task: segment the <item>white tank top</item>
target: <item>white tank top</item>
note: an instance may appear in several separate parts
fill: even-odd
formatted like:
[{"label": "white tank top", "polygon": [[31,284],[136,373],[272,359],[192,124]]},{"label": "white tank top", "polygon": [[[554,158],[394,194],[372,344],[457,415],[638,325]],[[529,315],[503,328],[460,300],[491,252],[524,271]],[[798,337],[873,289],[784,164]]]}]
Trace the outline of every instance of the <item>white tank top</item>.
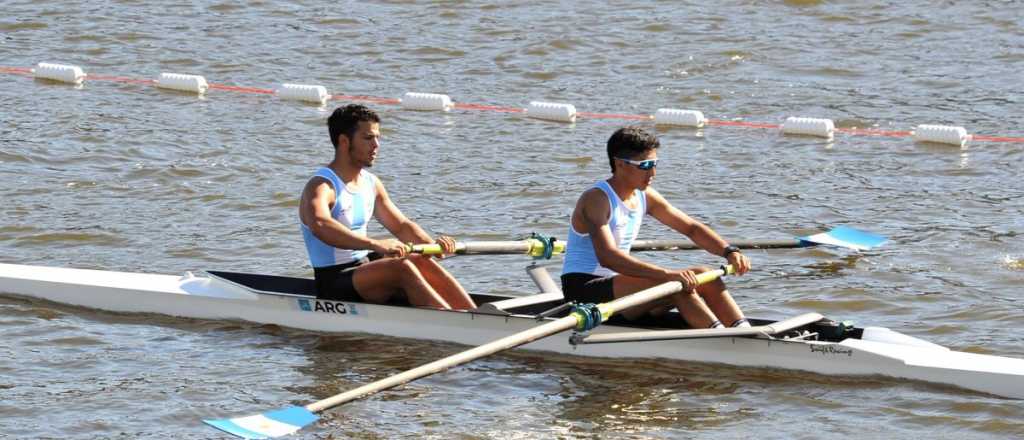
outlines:
[{"label": "white tank top", "polygon": [[[610,211],[609,225],[617,247],[628,253],[639,232],[643,217],[647,211],[646,192],[639,190],[634,190],[640,202],[638,209],[631,209],[626,206],[606,181],[600,181],[591,188],[599,188],[608,198],[610,206]],[[589,234],[582,234],[575,230],[570,219],[567,248],[563,262],[562,274],[573,273],[581,273],[597,275],[602,277],[616,275],[613,271],[600,265],[597,259],[592,240]]]},{"label": "white tank top", "polygon": [[[376,196],[376,176],[366,170],[362,170],[357,178],[359,190],[352,193],[336,174],[330,168],[324,167],[318,170],[314,176],[322,178],[329,182],[337,195],[331,213],[332,218],[347,227],[355,233],[366,237],[367,231],[367,223],[373,214]],[[369,250],[353,250],[336,248],[325,243],[315,236],[309,228],[300,220],[301,231],[312,266],[317,268],[349,263],[365,258],[368,254]]]}]

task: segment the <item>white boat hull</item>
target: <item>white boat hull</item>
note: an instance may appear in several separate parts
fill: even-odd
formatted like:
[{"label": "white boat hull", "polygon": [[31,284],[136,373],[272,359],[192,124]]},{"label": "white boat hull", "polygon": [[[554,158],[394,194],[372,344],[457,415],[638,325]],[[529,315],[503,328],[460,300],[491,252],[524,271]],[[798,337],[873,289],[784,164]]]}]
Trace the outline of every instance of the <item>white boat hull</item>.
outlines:
[{"label": "white boat hull", "polygon": [[[179,317],[215,320],[237,320],[324,332],[354,332],[473,345],[480,345],[535,326],[537,322],[533,317],[518,315],[505,316],[494,314],[319,300],[307,296],[261,293],[220,279],[203,276],[176,276],[0,264],[0,292],[107,311],[137,313],[154,313]],[[878,375],[944,384],[1010,398],[1024,399],[1024,360],[1019,359],[959,352],[881,328],[867,328],[862,339],[848,338],[838,342],[758,337],[737,337],[577,345],[568,344],[567,337],[550,337],[528,344],[523,348],[584,356],[618,358],[662,358],[683,361],[725,364],[744,367],[767,367],[811,372],[826,375]],[[639,331],[644,330],[606,325],[595,329],[594,334]]]}]

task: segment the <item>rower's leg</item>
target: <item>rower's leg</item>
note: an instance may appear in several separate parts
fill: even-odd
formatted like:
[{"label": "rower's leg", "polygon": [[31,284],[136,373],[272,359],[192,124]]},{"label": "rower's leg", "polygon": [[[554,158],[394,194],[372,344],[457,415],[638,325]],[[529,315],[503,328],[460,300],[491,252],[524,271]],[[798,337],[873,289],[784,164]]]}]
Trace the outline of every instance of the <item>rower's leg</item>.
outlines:
[{"label": "rower's leg", "polygon": [[[638,278],[620,274],[612,277],[612,285],[614,298],[621,298],[651,287],[658,284],[648,279]],[[629,320],[635,320],[644,316],[653,310],[663,308],[672,303],[670,299],[666,298],[661,300],[632,307],[621,311],[619,314]]]},{"label": "rower's leg", "polygon": [[419,255],[412,255],[407,258],[414,263],[427,283],[437,292],[450,304],[452,308],[466,310],[475,308],[476,306],[470,296],[457,280],[432,257]]},{"label": "rower's leg", "polygon": [[[707,328],[716,320],[715,316],[699,296],[694,293],[677,293],[670,297],[642,305],[632,307],[621,312],[622,316],[630,320],[634,320],[649,314],[657,314],[675,306],[690,326],[694,328]],[[656,286],[661,283],[648,279],[632,277],[624,275],[615,275],[613,279],[614,297],[619,298]]]},{"label": "rower's leg", "polygon": [[410,303],[416,306],[424,306],[440,308],[452,308],[424,279],[416,265],[406,259],[390,258],[384,258],[367,263],[356,268],[353,277],[353,283],[356,290],[362,298],[371,303],[385,303],[392,297],[400,291],[404,291]]},{"label": "rower's leg", "polygon": [[699,294],[693,291],[689,292],[680,292],[672,296],[672,300],[688,324],[693,328],[710,328],[718,319]]},{"label": "rower's leg", "polygon": [[[739,307],[729,293],[724,283],[720,278],[697,287],[697,292],[717,318],[727,327],[738,321],[745,317]],[[693,268],[694,272],[701,273],[711,269],[702,266],[701,268]]]},{"label": "rower's leg", "polygon": [[[621,311],[622,316],[630,320],[638,319],[646,314],[659,312],[675,306],[686,321],[693,328],[708,328],[717,320],[716,315],[697,292],[679,292],[667,298]],[[616,275],[613,279],[614,294],[617,299],[657,285],[660,283],[648,279],[632,277],[624,275]],[[727,322],[721,321],[728,326],[732,321]],[[699,272],[697,268],[693,268],[694,272]]]}]

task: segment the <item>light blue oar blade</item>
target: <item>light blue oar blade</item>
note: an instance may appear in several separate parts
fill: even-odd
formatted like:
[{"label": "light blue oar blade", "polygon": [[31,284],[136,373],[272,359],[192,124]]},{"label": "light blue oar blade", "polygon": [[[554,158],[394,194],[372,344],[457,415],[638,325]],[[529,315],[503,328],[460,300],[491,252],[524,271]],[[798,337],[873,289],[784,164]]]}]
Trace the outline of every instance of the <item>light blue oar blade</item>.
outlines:
[{"label": "light blue oar blade", "polygon": [[204,420],[204,422],[216,428],[239,437],[247,439],[264,439],[288,435],[317,420],[318,416],[303,407],[294,406],[261,414],[228,419],[210,420]]},{"label": "light blue oar blade", "polygon": [[884,243],[887,239],[879,235],[874,234],[844,226],[840,226],[826,232],[799,238],[802,241],[815,244],[824,244],[837,246],[860,250],[866,250],[875,247]]}]

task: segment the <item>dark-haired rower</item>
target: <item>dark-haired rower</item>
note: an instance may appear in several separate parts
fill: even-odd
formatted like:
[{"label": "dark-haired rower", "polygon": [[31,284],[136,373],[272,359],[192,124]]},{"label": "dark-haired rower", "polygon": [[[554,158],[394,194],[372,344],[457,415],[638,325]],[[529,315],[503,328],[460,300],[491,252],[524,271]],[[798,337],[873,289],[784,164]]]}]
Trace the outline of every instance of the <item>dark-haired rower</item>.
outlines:
[{"label": "dark-haired rower", "polygon": [[646,314],[660,314],[675,306],[692,328],[705,328],[750,326],[721,280],[698,286],[695,275],[710,269],[705,267],[670,269],[643,261],[630,255],[630,248],[638,233],[644,216],[648,215],[687,237],[707,252],[726,258],[741,275],[749,270],[750,262],[736,247],[731,246],[710,228],[671,205],[651,184],[656,173],[658,140],[654,135],[638,127],[619,128],[608,140],[607,152],[612,174],[610,178],[598,182],[580,196],[571,217],[567,246],[561,278],[565,300],[586,303],[604,303],[672,280],[684,283],[684,290],[661,301],[634,307],[622,313],[628,319],[635,319]]},{"label": "dark-haired rower", "polygon": [[[381,181],[366,169],[373,165],[380,149],[380,117],[365,106],[352,104],[335,110],[328,120],[328,128],[334,152],[332,161],[317,171],[303,188],[299,209],[302,233],[314,272],[318,298],[383,303],[404,296],[412,305],[451,309],[473,309],[476,305],[459,283],[432,258],[420,255],[408,255],[406,243],[434,243],[433,239],[418,225],[403,215],[390,198]],[[372,216],[396,238],[376,240],[366,236],[367,224]],[[442,236],[436,241],[448,255],[454,252],[455,244],[453,238]],[[369,261],[370,251],[384,257]]]}]

